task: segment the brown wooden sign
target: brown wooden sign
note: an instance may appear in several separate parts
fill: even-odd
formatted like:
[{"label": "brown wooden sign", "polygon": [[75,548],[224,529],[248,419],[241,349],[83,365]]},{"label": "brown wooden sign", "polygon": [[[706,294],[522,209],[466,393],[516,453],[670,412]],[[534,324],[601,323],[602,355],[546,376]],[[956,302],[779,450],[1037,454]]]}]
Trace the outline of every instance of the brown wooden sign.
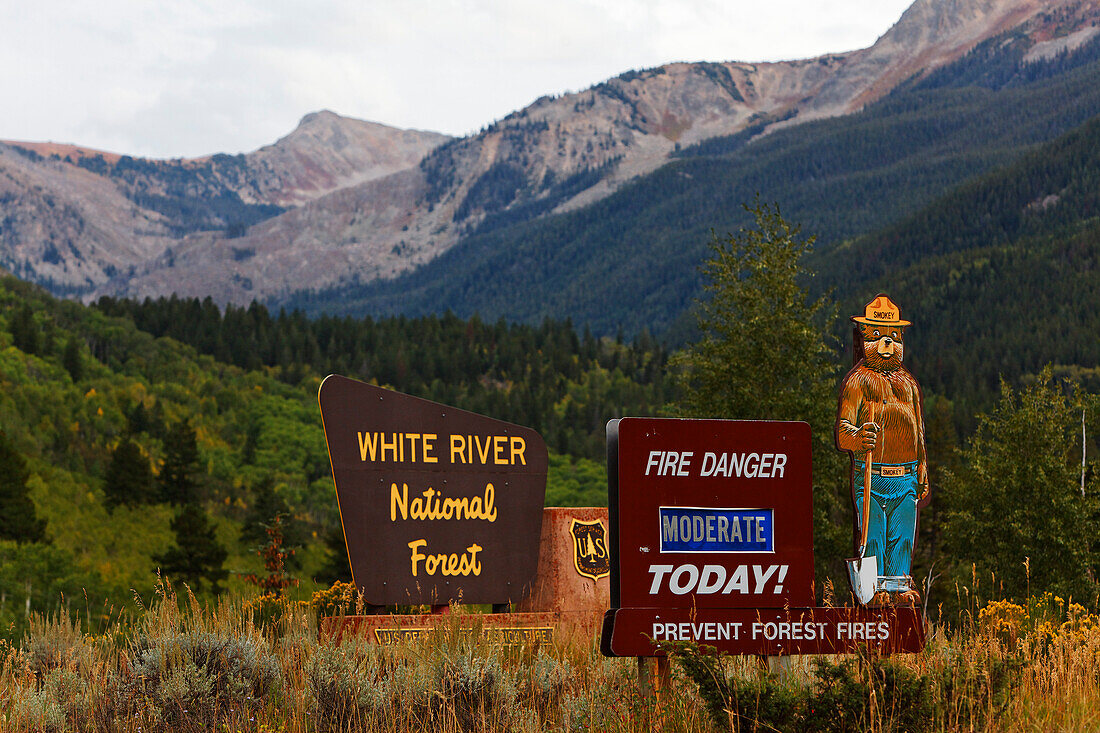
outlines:
[{"label": "brown wooden sign", "polygon": [[810,429],[807,423],[689,419],[626,418],[608,423],[609,510],[612,540],[611,607],[758,608],[813,605],[814,591]]},{"label": "brown wooden sign", "polygon": [[318,396],[353,578],[368,604],[381,605],[461,602],[468,603],[503,603],[518,600],[535,577],[548,461],[545,443],[533,430],[332,374],[321,383]]}]

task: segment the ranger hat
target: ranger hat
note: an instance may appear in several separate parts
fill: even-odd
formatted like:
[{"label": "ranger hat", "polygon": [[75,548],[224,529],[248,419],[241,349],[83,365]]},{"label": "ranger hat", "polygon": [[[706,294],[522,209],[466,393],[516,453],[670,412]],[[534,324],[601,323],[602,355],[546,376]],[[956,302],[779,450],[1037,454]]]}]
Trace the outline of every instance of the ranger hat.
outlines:
[{"label": "ranger hat", "polygon": [[911,325],[911,321],[901,320],[899,307],[891,301],[889,297],[880,293],[875,299],[866,305],[864,316],[853,316],[852,320],[858,323],[875,326],[897,326],[902,327]]}]

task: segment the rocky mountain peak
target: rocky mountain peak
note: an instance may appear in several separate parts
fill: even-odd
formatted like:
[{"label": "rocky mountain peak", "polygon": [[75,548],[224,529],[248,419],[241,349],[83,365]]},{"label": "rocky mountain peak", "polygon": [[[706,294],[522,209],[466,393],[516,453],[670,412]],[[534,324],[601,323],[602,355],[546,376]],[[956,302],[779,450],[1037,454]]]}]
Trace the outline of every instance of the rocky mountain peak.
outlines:
[{"label": "rocky mountain peak", "polygon": [[258,199],[283,206],[298,205],[335,190],[389,175],[415,165],[431,150],[450,138],[438,133],[401,129],[373,122],[344,117],[327,109],[304,115],[296,129],[274,143],[247,155],[248,163],[263,183],[256,193]]},{"label": "rocky mountain peak", "polygon": [[[677,63],[623,74],[576,93],[541,98],[474,135],[455,139],[436,133],[399,129],[322,110],[305,115],[294,130],[270,145],[240,156],[217,155],[189,161],[146,161],[83,155],[71,165],[59,160],[35,161],[15,153],[0,156],[0,167],[20,168],[19,192],[33,181],[87,221],[96,221],[76,192],[95,177],[98,201],[117,189],[139,223],[122,216],[102,223],[97,247],[106,252],[115,238],[122,254],[70,284],[77,291],[148,296],[173,292],[243,302],[304,289],[393,277],[438,256],[468,234],[586,206],[668,162],[681,149],[709,139],[735,135],[747,141],[781,127],[853,112],[891,92],[900,83],[953,62],[981,42],[1011,30],[1040,58],[1059,53],[1091,39],[1100,11],[1100,0],[918,0],[870,48],[811,59],[772,63],[711,62]],[[76,225],[53,236],[69,246],[46,249],[59,290],[69,286],[65,263],[86,254]],[[33,238],[43,205],[29,203],[18,235]],[[2,253],[0,261],[32,276],[36,269]]]}]

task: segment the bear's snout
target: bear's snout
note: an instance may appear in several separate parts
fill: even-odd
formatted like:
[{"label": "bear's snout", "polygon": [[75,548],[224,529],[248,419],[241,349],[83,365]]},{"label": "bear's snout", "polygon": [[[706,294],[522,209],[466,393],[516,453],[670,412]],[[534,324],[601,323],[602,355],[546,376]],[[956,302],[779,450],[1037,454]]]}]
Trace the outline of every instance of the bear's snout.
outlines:
[{"label": "bear's snout", "polygon": [[865,340],[865,348],[866,362],[869,367],[882,371],[891,371],[899,367],[902,359],[903,346],[901,342],[889,336],[884,336],[872,342]]}]

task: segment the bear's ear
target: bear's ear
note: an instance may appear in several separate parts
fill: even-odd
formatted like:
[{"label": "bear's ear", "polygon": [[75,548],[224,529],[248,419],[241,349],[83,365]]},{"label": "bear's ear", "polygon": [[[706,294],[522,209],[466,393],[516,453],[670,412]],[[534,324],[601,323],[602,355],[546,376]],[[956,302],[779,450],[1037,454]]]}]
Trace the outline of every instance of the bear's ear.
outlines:
[{"label": "bear's ear", "polygon": [[852,342],[853,346],[852,351],[853,366],[857,364],[865,358],[864,345],[864,341],[861,327],[857,325],[853,327],[853,335]]}]

